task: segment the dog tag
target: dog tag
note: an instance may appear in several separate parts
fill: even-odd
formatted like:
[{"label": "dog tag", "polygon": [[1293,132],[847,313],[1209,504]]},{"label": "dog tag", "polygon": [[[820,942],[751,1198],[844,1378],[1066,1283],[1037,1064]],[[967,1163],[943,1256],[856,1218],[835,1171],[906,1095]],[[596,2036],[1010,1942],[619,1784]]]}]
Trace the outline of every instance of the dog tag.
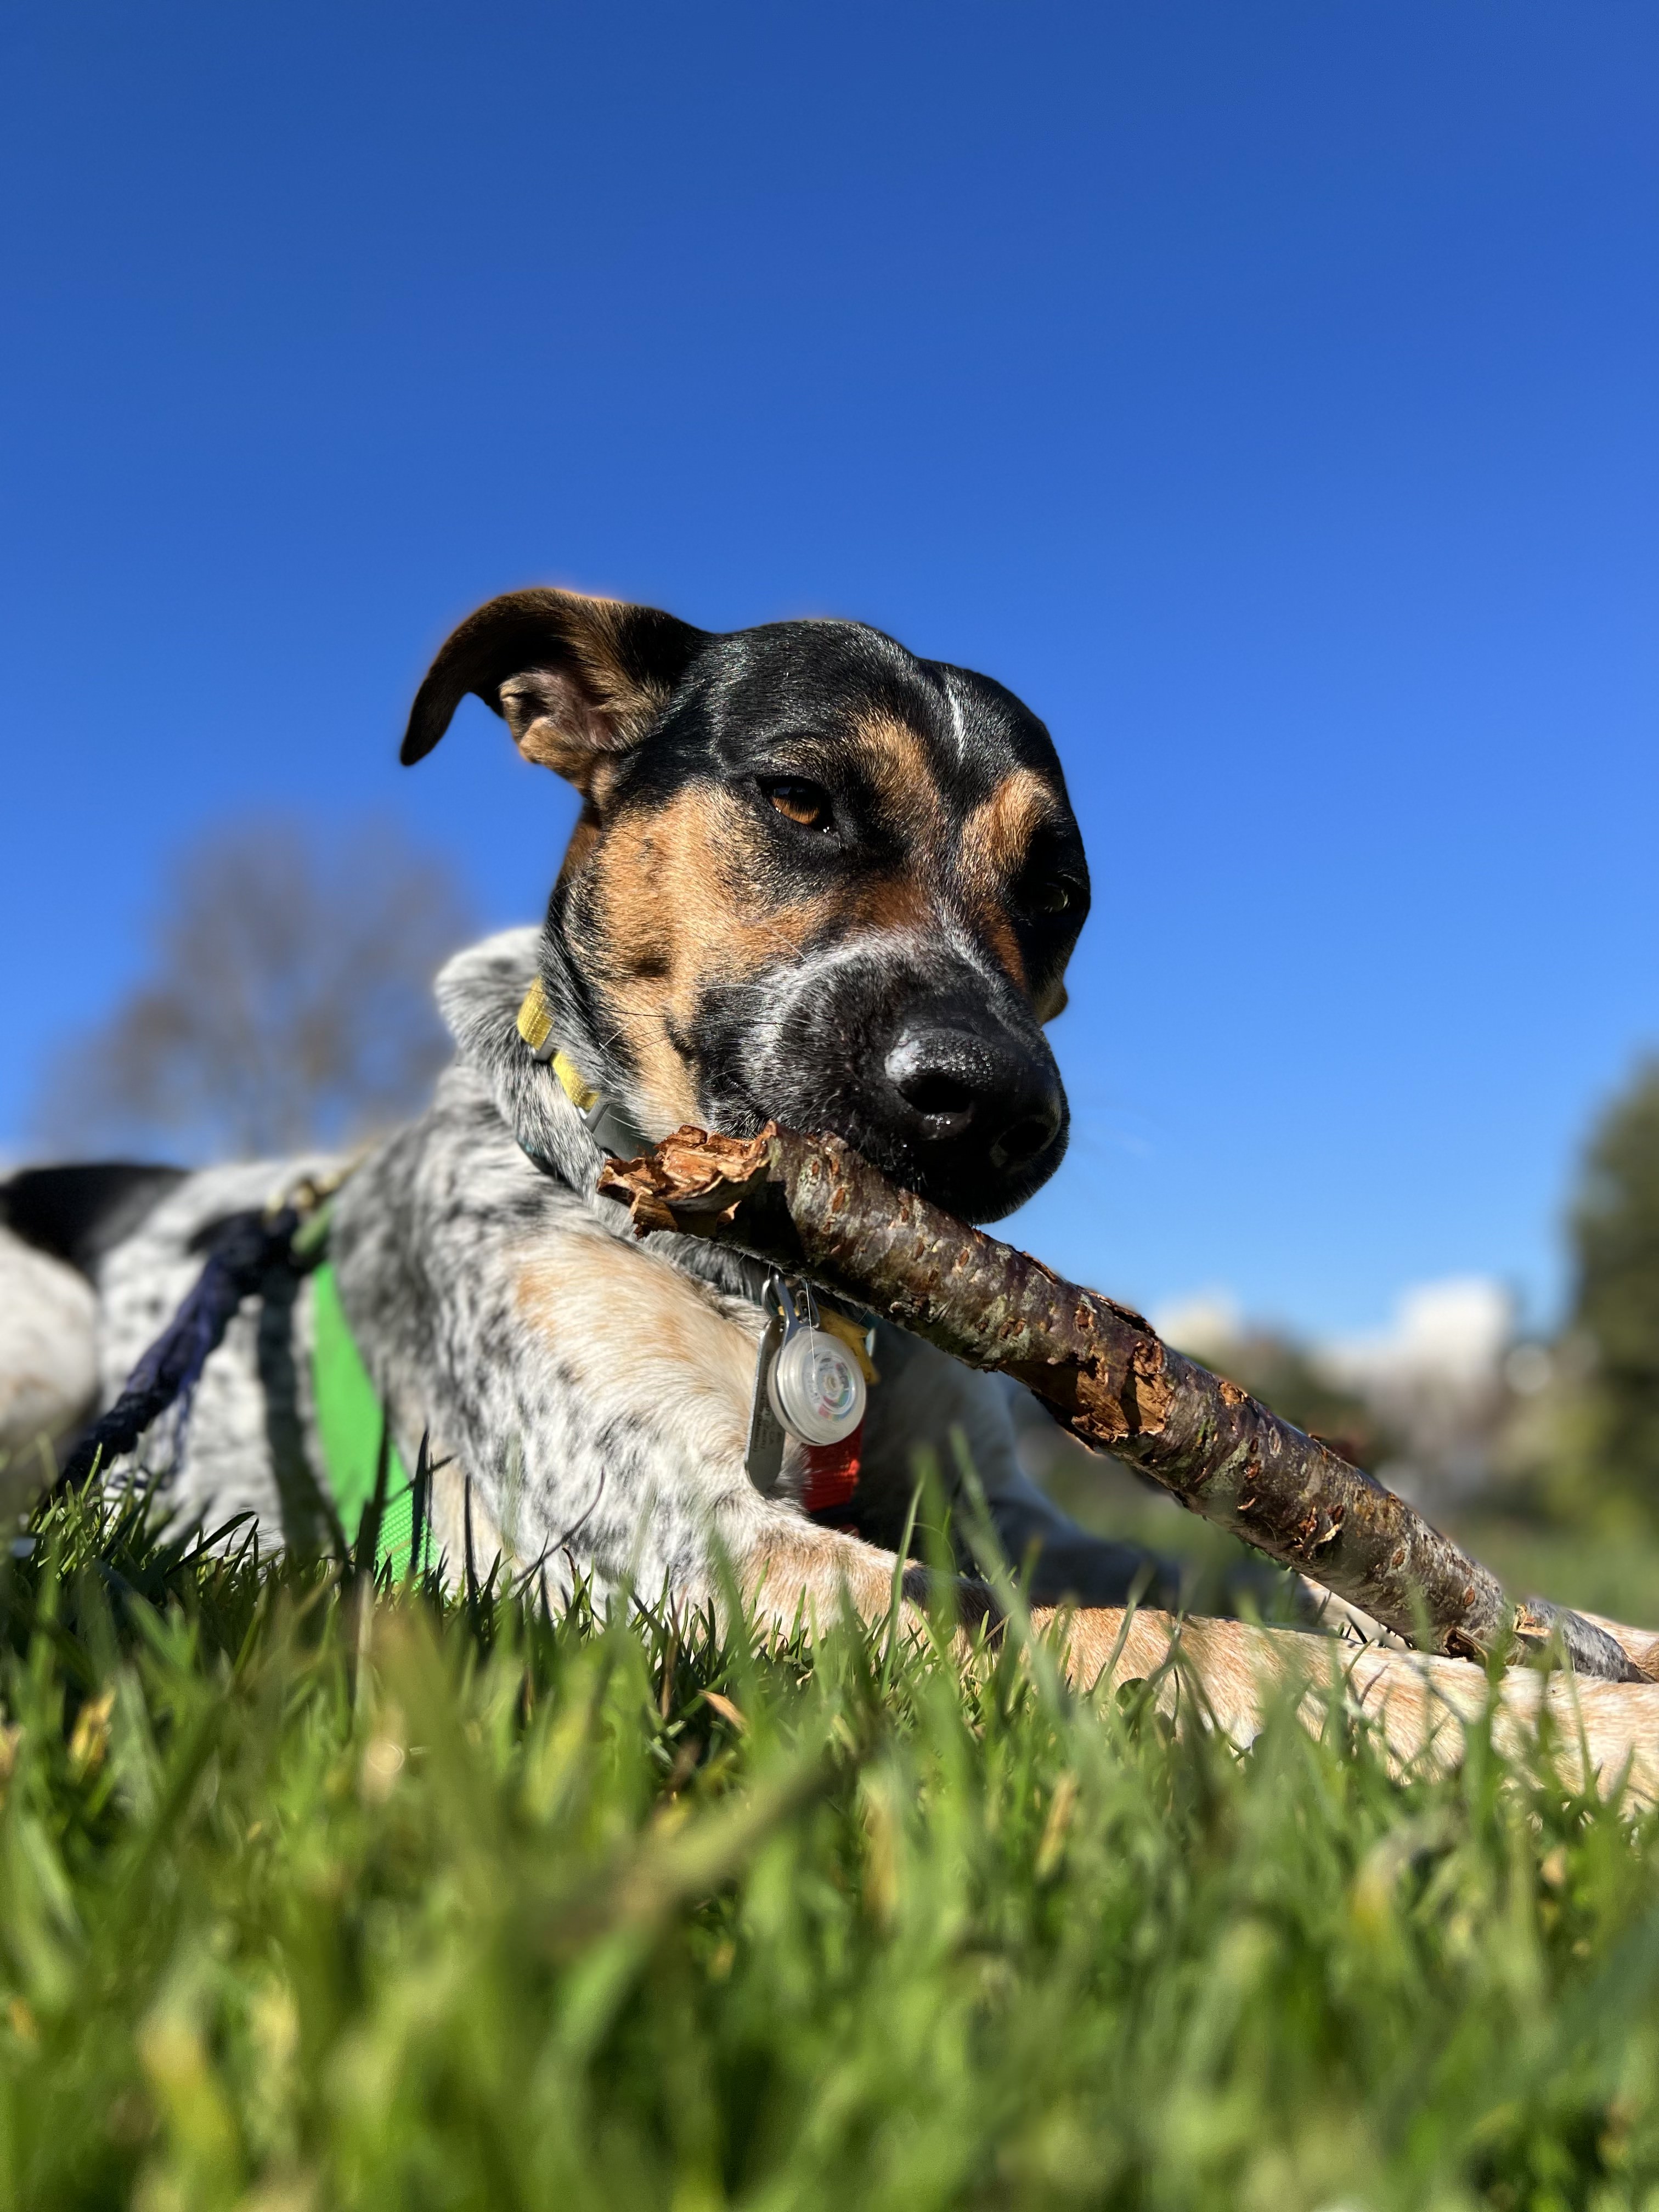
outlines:
[{"label": "dog tag", "polygon": [[847,1347],[836,1338],[808,1324],[787,1332],[769,1376],[768,1394],[773,1409],[785,1430],[811,1447],[839,1444],[854,1433],[865,1418],[866,1390],[863,1376]]},{"label": "dog tag", "polygon": [[864,1376],[856,1360],[839,1340],[817,1327],[817,1312],[810,1291],[800,1290],[798,1299],[782,1277],[775,1275],[764,1293],[769,1321],[758,1352],[745,1465],[755,1486],[769,1494],[778,1480],[786,1437],[793,1437],[811,1450],[844,1444],[856,1435],[864,1419],[867,1397]]}]

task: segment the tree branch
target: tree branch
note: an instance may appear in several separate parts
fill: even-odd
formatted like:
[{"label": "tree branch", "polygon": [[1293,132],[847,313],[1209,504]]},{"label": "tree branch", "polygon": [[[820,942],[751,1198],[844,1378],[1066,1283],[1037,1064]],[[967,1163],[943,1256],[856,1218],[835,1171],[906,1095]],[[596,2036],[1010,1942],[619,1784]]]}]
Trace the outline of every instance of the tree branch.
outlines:
[{"label": "tree branch", "polygon": [[1450,1656],[1480,1660],[1500,1650],[1518,1659],[1556,1637],[1578,1671],[1612,1680],[1645,1680],[1611,1635],[1577,1615],[1534,1599],[1510,1601],[1495,1578],[1395,1494],[1224,1379],[1165,1346],[1139,1314],[1060,1279],[1036,1260],[962,1223],[894,1183],[833,1136],[808,1137],[771,1125],[747,1141],[684,1127],[637,1161],[606,1163],[599,1191],[629,1206],[636,1235],[663,1230],[725,1242],[881,1315],[973,1366],[1014,1375],[1082,1442],[1127,1461],[1202,1516],[1319,1583],[1401,1635]]}]

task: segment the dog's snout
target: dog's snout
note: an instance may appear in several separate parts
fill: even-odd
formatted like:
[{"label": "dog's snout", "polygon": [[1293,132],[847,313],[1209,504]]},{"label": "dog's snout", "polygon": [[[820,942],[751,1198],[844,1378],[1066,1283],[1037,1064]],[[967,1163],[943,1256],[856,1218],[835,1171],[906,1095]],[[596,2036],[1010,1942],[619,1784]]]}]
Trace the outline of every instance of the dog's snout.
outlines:
[{"label": "dog's snout", "polygon": [[908,1026],[884,1057],[884,1073],[904,1111],[915,1119],[915,1135],[933,1142],[974,1136],[993,1166],[1005,1173],[1018,1173],[1052,1146],[1063,1122],[1064,1100],[1056,1071],[1018,1049],[1014,1040],[948,1022]]},{"label": "dog's snout", "polygon": [[830,1130],[903,1186],[953,1213],[974,1221],[996,1220],[1022,1205],[1054,1170],[1065,1152],[1068,1125],[1066,1097],[1050,1047],[1026,1004],[981,974],[939,961],[933,970],[869,955],[830,960],[790,993],[787,1017],[763,1033],[764,1050],[746,1081],[745,1110],[757,1127],[763,1115],[793,1127]]}]

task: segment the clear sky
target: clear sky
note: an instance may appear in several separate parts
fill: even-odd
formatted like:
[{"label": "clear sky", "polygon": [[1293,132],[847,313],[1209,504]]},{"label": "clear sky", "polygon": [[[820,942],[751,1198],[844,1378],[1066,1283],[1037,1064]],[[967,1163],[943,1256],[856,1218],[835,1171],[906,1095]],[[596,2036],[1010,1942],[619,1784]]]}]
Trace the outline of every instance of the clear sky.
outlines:
[{"label": "clear sky", "polygon": [[1071,1159],[1018,1233],[1103,1287],[1149,1303],[1224,1284],[1249,1307],[1324,1331],[1376,1323],[1407,1282],[1467,1270],[1509,1277],[1547,1312],[1572,1157],[1598,1104],[1658,1032],[1659,15],[1648,0],[1159,0],[1154,4],[747,6],[22,5],[0,27],[0,600],[6,854],[0,877],[0,1146],[16,1144],[41,1053],[67,1026],[119,997],[169,845],[203,819],[252,804],[393,812],[461,865],[492,923],[539,913],[571,808],[478,708],[417,771],[394,763],[410,692],[449,623],[499,588],[556,580],[652,601],[716,629],[809,611],[856,616],[1012,684],[1054,729],[1090,845],[1097,896],[1056,1040],[1077,1115]]}]

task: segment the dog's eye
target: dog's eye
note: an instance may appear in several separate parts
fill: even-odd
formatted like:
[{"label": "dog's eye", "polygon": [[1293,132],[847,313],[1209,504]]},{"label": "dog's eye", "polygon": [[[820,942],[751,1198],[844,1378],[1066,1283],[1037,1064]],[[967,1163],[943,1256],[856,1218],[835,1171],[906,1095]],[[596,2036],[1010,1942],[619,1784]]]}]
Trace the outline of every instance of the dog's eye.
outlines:
[{"label": "dog's eye", "polygon": [[1048,915],[1060,915],[1072,909],[1077,900],[1077,887],[1066,878],[1056,876],[1044,876],[1032,880],[1024,888],[1024,902],[1031,911]]},{"label": "dog's eye", "polygon": [[761,789],[774,809],[799,826],[825,832],[833,827],[834,815],[831,796],[823,787],[809,781],[789,778],[762,779]]}]

